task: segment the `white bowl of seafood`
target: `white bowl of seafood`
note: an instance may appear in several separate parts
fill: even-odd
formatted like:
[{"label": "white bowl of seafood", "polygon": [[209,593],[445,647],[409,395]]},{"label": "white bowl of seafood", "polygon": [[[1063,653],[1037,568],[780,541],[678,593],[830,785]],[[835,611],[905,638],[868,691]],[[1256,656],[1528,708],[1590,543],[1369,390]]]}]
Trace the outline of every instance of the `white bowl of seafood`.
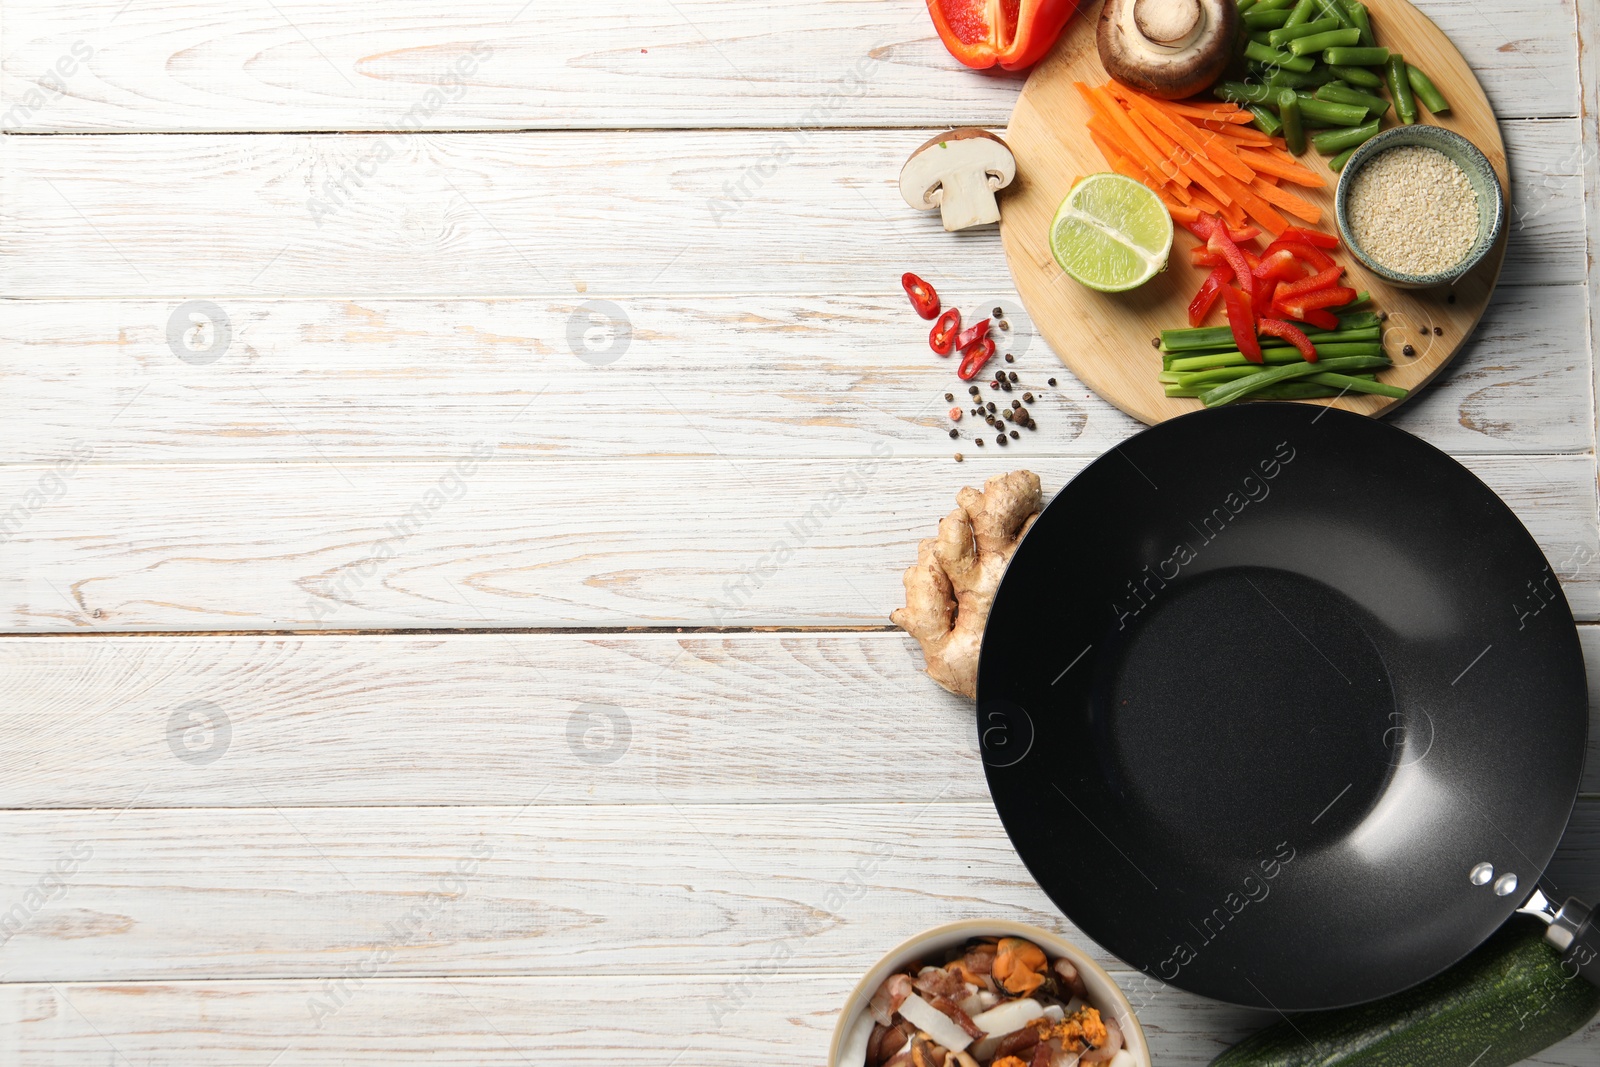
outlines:
[{"label": "white bowl of seafood", "polygon": [[1128,1067],[1151,1067],[1147,1041],[1128,1001],[1109,975],[1080,948],[1045,930],[1011,921],[971,920],[937,927],[911,938],[884,956],[855,987],[835,1028],[829,1054],[829,1067]]}]

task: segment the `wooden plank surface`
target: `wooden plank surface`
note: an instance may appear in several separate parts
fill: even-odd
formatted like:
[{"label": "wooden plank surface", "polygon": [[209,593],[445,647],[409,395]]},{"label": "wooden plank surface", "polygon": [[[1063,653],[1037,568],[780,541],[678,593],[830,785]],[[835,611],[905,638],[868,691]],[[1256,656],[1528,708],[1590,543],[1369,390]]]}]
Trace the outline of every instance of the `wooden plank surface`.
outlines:
[{"label": "wooden plank surface", "polygon": [[[519,805],[502,807],[151,809],[0,812],[7,851],[0,859],[0,900],[20,902],[24,920],[0,949],[8,981],[145,981],[204,978],[324,978],[385,947],[382,974],[392,977],[559,974],[725,974],[770,961],[774,942],[802,942],[784,970],[860,973],[891,946],[925,928],[960,919],[999,916],[1058,927],[1070,940],[1093,944],[1064,922],[1014,853],[989,800],[943,801],[945,782],[929,779],[897,803]],[[1581,800],[1549,878],[1561,894],[1592,901],[1600,891],[1600,800]],[[30,890],[56,870],[48,899],[30,906]],[[263,788],[263,804],[292,793]],[[538,774],[529,774],[530,801],[536,797]]]},{"label": "wooden plank surface", "polygon": [[[380,135],[203,135],[11,137],[0,140],[0,266],[10,296],[33,297],[150,295],[181,301],[239,295],[318,296],[499,296],[730,292],[896,295],[901,271],[912,268],[979,290],[1010,290],[1003,256],[992,234],[947,235],[936,220],[907,208],[894,181],[905,158],[928,134],[925,130],[820,132],[779,160],[769,158],[771,131],[460,133],[414,138],[395,149]],[[1577,119],[1505,122],[1516,224],[1511,227],[1503,284],[1581,283],[1586,269]]]},{"label": "wooden plank surface", "polygon": [[[499,458],[489,440],[447,461],[398,464],[329,462],[268,465],[131,465],[90,461],[67,467],[0,467],[0,499],[39,500],[35,511],[20,507],[0,575],[0,626],[23,632],[150,630],[343,630],[351,628],[880,625],[903,600],[901,574],[963,485],[1026,464],[1053,494],[1086,461],[1029,454],[1025,447],[974,449],[966,462],[898,456],[886,445],[847,460],[747,460],[731,450],[706,458],[612,461],[603,457]],[[1465,464],[1505,499],[1545,550],[1580,620],[1600,620],[1600,548],[1593,460],[1585,456],[1466,456]],[[906,398],[902,417],[917,417],[916,399]]]},{"label": "wooden plank surface", "polygon": [[[14,1067],[101,1064],[181,1063],[202,1067],[297,1067],[337,1063],[351,1067],[518,1067],[547,1062],[602,1067],[624,1060],[639,1067],[743,1067],[754,1062],[822,1064],[836,1014],[860,974],[787,974],[781,948],[774,945],[775,959],[760,969],[710,976],[568,976],[541,978],[368,979],[315,1028],[310,1005],[330,1003],[324,982],[282,981],[0,985],[0,1019],[8,1023]],[[1215,1054],[1276,1018],[1267,1013],[1224,1006],[1177,990],[1161,989],[1138,1011],[1155,1063],[1164,1067],[1204,1067]],[[1593,1067],[1600,1020],[1525,1062],[1543,1067]],[[1141,978],[1119,967],[1112,975],[1127,987]],[[874,960],[863,954],[862,972]]]},{"label": "wooden plank surface", "polygon": [[[546,299],[468,300],[224,300],[229,343],[213,356],[168,343],[169,323],[189,323],[175,300],[0,302],[0,421],[13,428],[0,454],[6,462],[50,462],[81,442],[120,462],[281,462],[299,459],[453,459],[481,439],[496,439],[508,454],[552,456],[706,455],[850,457],[884,443],[899,454],[949,458],[946,392],[966,393],[950,361],[934,357],[902,296],[636,295],[591,293]],[[1502,287],[1469,345],[1446,374],[1394,416],[1394,423],[1452,452],[1588,452],[1592,436],[1583,291],[1573,287]],[[1043,430],[1029,437],[1027,454],[1098,455],[1139,427],[1066,376],[1010,290],[988,292],[957,283],[941,293],[951,306],[1006,309],[1007,345],[1024,384],[1051,398],[1031,407]],[[613,334],[568,336],[607,321],[598,300],[609,299],[621,313]],[[908,418],[898,410],[909,401],[928,408]],[[1051,375],[1068,385],[1043,389]]]},{"label": "wooden plank surface", "polygon": [[[508,0],[464,0],[444,8],[417,0],[395,0],[375,19],[365,5],[292,0],[245,8],[215,0],[129,5],[123,0],[17,0],[6,5],[7,51],[0,78],[0,110],[12,109],[8,127],[23,130],[374,130],[400,124],[426,129],[618,127],[780,127],[924,125],[929,122],[1003,124],[1022,79],[965,74],[939,43],[921,4],[857,0],[811,0],[775,5],[758,0],[677,0],[669,5],[618,0],[575,6]],[[1488,9],[1475,0],[1430,0],[1424,6],[1476,69],[1502,118],[1578,115],[1574,6],[1571,0],[1501,0]]]},{"label": "wooden plank surface", "polygon": [[[616,804],[889,801],[939,794],[948,802],[986,799],[971,705],[927,681],[915,643],[903,634],[460,634],[427,636],[0,638],[0,735],[8,738],[0,808],[259,807],[265,796],[284,809],[349,805],[520,805],[537,794],[542,804]],[[1591,720],[1584,792],[1600,795],[1600,626],[1580,628],[1589,670]]]}]

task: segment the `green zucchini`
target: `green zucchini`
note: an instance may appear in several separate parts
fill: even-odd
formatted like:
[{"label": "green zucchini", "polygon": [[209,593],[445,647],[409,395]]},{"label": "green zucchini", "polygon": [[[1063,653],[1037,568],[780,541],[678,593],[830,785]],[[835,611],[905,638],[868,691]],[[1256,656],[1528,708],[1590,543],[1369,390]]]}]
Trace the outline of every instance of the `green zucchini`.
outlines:
[{"label": "green zucchini", "polygon": [[1560,1041],[1584,1026],[1600,1007],[1600,989],[1561,965],[1559,953],[1544,940],[1545,923],[1517,914],[1483,946],[1446,972],[1412,989],[1372,1003],[1344,1009],[1297,1014],[1247,1038],[1212,1061],[1212,1067],[1466,1067],[1509,1067]]}]

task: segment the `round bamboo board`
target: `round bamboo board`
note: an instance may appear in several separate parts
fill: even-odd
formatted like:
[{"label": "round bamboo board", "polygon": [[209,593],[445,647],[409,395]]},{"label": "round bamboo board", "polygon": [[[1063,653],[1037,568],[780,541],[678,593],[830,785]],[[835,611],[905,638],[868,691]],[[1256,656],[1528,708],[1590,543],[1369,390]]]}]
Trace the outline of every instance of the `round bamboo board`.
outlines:
[{"label": "round bamboo board", "polygon": [[[1049,56],[1032,71],[1017,102],[1005,137],[1018,162],[1018,179],[1002,198],[1001,236],[1016,287],[1038,330],[1069,369],[1101,397],[1149,425],[1198,409],[1199,400],[1167,398],[1157,377],[1161,364],[1151,342],[1161,330],[1186,326],[1187,305],[1207,272],[1190,264],[1187,249],[1198,242],[1179,227],[1167,271],[1138,289],[1123,294],[1103,294],[1087,289],[1060,271],[1048,247],[1048,228],[1059,204],[1077,178],[1110,169],[1083,126],[1090,113],[1072,83],[1103,84],[1107,79],[1096,49],[1096,30],[1101,4],[1091,2],[1073,19]],[[1505,235],[1474,270],[1452,287],[1419,291],[1394,288],[1367,272],[1351,255],[1339,254],[1351,286],[1371,291],[1374,309],[1388,313],[1385,347],[1396,365],[1380,378],[1416,392],[1450,361],[1480,320],[1501,270],[1506,240]],[[1510,200],[1505,151],[1491,106],[1465,60],[1434,23],[1405,0],[1379,0],[1370,5],[1378,40],[1428,72],[1453,108],[1439,118],[1422,111],[1422,120],[1447,127],[1472,140],[1489,158]],[[1329,179],[1326,188],[1294,190],[1324,210],[1320,228],[1333,232],[1333,195],[1337,178],[1320,155],[1309,149],[1301,161]],[[1383,397],[1347,395],[1337,399],[1308,401],[1377,416],[1403,402]],[[1406,343],[1414,346],[1414,356],[1402,355]]]}]

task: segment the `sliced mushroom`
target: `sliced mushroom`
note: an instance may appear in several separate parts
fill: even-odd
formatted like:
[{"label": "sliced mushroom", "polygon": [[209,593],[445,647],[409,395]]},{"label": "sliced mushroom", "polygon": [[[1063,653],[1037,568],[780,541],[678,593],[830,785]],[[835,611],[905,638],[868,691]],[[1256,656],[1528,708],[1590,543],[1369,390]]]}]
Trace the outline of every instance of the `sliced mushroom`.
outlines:
[{"label": "sliced mushroom", "polygon": [[1099,54],[1106,71],[1119,82],[1158,98],[1177,99],[1197,94],[1216,82],[1233,57],[1240,23],[1234,0],[1106,0],[1098,25],[1097,42]]},{"label": "sliced mushroom", "polygon": [[940,209],[944,228],[949,232],[999,221],[1000,215],[995,193],[1009,185],[1016,176],[1016,163],[1010,148],[998,137],[978,128],[966,127],[938,135],[916,149],[901,171],[900,188],[905,201],[918,210]]}]

